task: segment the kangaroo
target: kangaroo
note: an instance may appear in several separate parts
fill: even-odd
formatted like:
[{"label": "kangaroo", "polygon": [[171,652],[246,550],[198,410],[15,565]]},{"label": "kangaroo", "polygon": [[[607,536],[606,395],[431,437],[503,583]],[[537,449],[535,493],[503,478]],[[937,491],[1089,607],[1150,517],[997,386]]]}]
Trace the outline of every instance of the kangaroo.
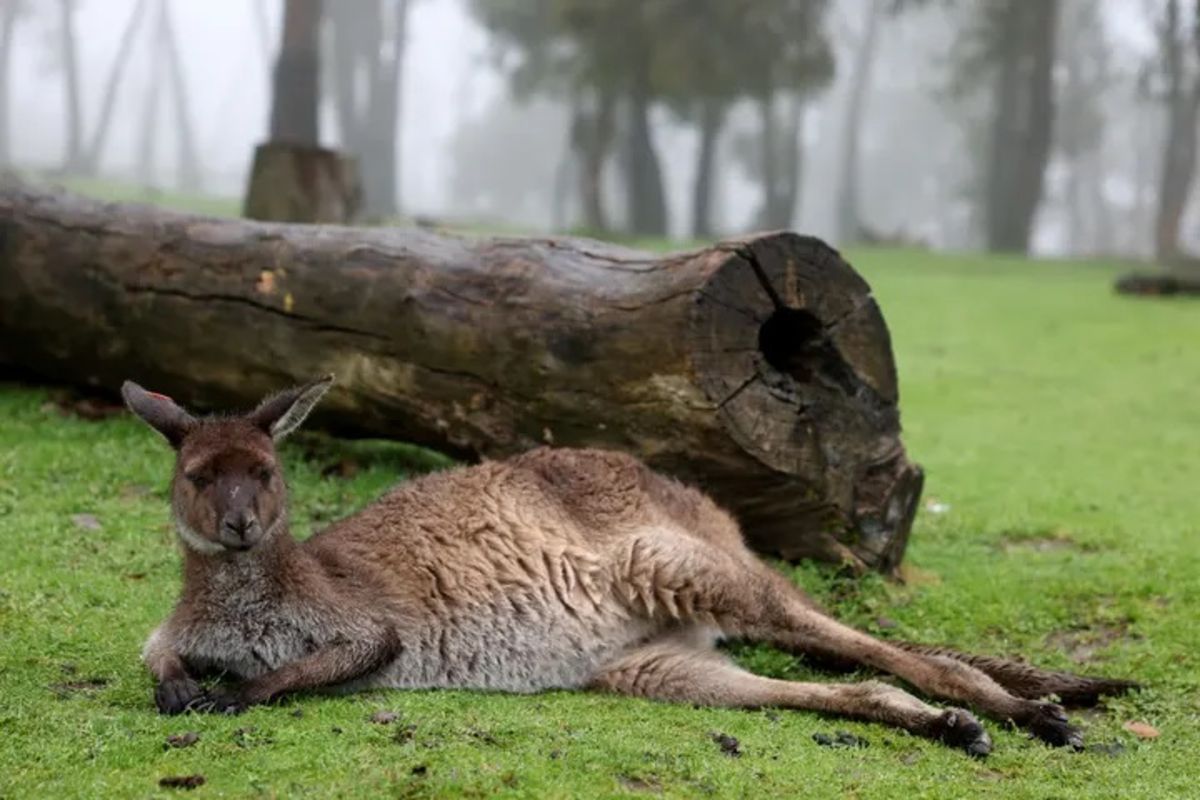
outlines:
[{"label": "kangaroo", "polygon": [[[768,679],[742,670],[714,647],[724,637],[764,642],[838,666],[891,673],[924,695],[972,707],[988,717],[1020,726],[1050,745],[1081,748],[1082,736],[1050,696],[1086,704],[1136,684],[1042,670],[1018,662],[877,639],[837,621],[747,548],[737,524],[706,495],[652,470],[630,455],[600,450],[538,449],[510,459],[451,469],[404,482],[361,511],[300,542],[289,533],[286,488],[275,444],[297,428],[333,382],[331,375],[269,397],[247,415],[195,417],[169,398],[126,381],[121,392],[130,409],[169,441],[176,454],[170,503],[183,557],[183,593],[171,614],[149,637],[142,657],[154,679],[156,707],[165,715],[191,711],[233,713],[301,691],[448,687],[528,693],[551,689],[592,689],[666,701],[729,707],[784,707],[882,722],[984,757],[993,744],[977,718],[961,707],[938,708],[887,682],[810,683]],[[240,682],[232,689],[204,689],[196,678],[215,673]]]}]

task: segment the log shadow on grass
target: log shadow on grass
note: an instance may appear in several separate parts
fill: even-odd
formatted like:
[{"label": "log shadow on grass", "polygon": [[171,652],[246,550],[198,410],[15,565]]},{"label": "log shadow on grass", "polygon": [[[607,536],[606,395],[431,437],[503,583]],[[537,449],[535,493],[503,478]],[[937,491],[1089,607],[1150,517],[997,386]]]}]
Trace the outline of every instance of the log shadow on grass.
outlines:
[{"label": "log shadow on grass", "polygon": [[324,477],[353,478],[359,471],[375,468],[395,473],[405,478],[455,466],[456,461],[438,452],[408,443],[378,439],[349,439],[337,438],[318,432],[300,432],[287,446],[293,454],[298,452],[301,458]]}]

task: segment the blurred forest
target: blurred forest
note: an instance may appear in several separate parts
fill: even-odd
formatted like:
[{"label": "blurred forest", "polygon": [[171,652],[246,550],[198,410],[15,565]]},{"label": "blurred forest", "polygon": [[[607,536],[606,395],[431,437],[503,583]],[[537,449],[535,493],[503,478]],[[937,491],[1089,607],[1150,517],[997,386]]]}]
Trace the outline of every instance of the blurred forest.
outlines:
[{"label": "blurred forest", "polygon": [[1136,257],[1183,265],[1200,245],[1200,211],[1191,200],[1200,104],[1200,0],[433,0],[0,0],[0,162],[20,171],[157,193],[242,197],[256,146],[265,139],[334,147],[357,158],[364,220],[427,219],[482,229],[579,231],[606,236],[704,238],[764,228],[793,228],[844,243],[879,243],[1005,252]]}]

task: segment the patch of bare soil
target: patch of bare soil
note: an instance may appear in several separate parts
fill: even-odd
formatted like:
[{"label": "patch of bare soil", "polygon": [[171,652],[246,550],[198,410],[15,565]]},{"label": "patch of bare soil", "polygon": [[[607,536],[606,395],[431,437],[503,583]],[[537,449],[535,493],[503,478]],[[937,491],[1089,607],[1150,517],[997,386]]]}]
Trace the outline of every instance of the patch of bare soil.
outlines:
[{"label": "patch of bare soil", "polygon": [[920,568],[905,562],[900,565],[898,572],[898,576],[903,584],[914,587],[939,585],[941,581],[940,575],[933,571]]},{"label": "patch of bare soil", "polygon": [[616,778],[624,789],[635,792],[660,793],[662,789],[662,784],[658,777],[653,775],[646,775],[642,776],[621,774]]},{"label": "patch of bare soil", "polygon": [[1069,531],[1062,529],[1043,529],[1030,531],[1011,530],[1003,532],[997,548],[1006,553],[1048,552],[1071,550],[1087,552],[1097,549],[1093,544],[1079,542]]},{"label": "patch of bare soil", "polygon": [[110,679],[103,677],[92,677],[80,680],[67,681],[51,684],[48,688],[58,696],[63,699],[69,698],[77,694],[89,694],[105,687],[110,683]]},{"label": "patch of bare soil", "polygon": [[1130,633],[1128,621],[1123,620],[1116,623],[1106,623],[1052,632],[1046,638],[1047,646],[1066,653],[1069,658],[1076,663],[1082,664],[1094,661],[1101,651],[1122,640],[1135,641],[1141,638],[1140,634]]},{"label": "patch of bare soil", "polygon": [[835,735],[831,735],[823,733],[814,733],[812,737],[814,742],[821,746],[836,748],[864,748],[869,747],[869,741],[864,738],[856,736],[846,731],[837,731]]},{"label": "patch of bare soil", "polygon": [[187,790],[192,790],[198,788],[206,783],[206,779],[203,775],[197,774],[183,776],[169,776],[161,778],[158,783],[161,788],[171,788]]},{"label": "patch of bare soil", "polygon": [[108,398],[81,394],[68,390],[61,390],[55,392],[47,403],[42,406],[44,411],[55,412],[62,416],[73,417],[90,421],[99,421],[125,413],[125,406]]},{"label": "patch of bare soil", "polygon": [[233,739],[234,743],[240,748],[246,749],[273,744],[274,740],[270,734],[261,731],[254,726],[248,726],[234,730]]},{"label": "patch of bare soil", "polygon": [[1095,743],[1086,747],[1087,752],[1099,754],[1114,758],[1121,756],[1126,750],[1125,746],[1120,741],[1115,740],[1105,743]]},{"label": "patch of bare soil", "polygon": [[183,733],[170,735],[166,738],[164,745],[164,749],[172,749],[170,748],[180,749],[190,747],[200,740],[199,734],[193,731],[188,731]]},{"label": "patch of bare soil", "polygon": [[725,733],[717,732],[710,732],[711,739],[719,746],[722,753],[731,757],[739,757],[743,754],[738,739]]}]

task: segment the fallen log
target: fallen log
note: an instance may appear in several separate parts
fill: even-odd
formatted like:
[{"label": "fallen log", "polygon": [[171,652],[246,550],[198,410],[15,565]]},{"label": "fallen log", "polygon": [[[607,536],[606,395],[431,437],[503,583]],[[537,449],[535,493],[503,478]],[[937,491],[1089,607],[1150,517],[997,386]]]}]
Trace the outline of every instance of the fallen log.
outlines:
[{"label": "fallen log", "polygon": [[817,239],[786,233],[762,234],[692,252],[654,255],[585,240],[548,238],[467,238],[414,230],[293,225],[195,217],[136,205],[110,204],[7,182],[0,190],[0,361],[57,380],[113,390],[128,377],[200,409],[245,405],[285,385],[331,371],[339,380],[313,421],[336,432],[401,438],[469,458],[504,456],[542,444],[620,448],[707,490],[741,519],[753,547],[791,559],[811,557],[891,572],[902,557],[922,485],[922,471],[907,459],[899,435],[897,382],[888,330],[866,283],[831,249]]},{"label": "fallen log", "polygon": [[1115,286],[1116,293],[1137,296],[1193,296],[1200,295],[1200,275],[1178,275],[1167,273],[1130,273],[1117,279]]}]

